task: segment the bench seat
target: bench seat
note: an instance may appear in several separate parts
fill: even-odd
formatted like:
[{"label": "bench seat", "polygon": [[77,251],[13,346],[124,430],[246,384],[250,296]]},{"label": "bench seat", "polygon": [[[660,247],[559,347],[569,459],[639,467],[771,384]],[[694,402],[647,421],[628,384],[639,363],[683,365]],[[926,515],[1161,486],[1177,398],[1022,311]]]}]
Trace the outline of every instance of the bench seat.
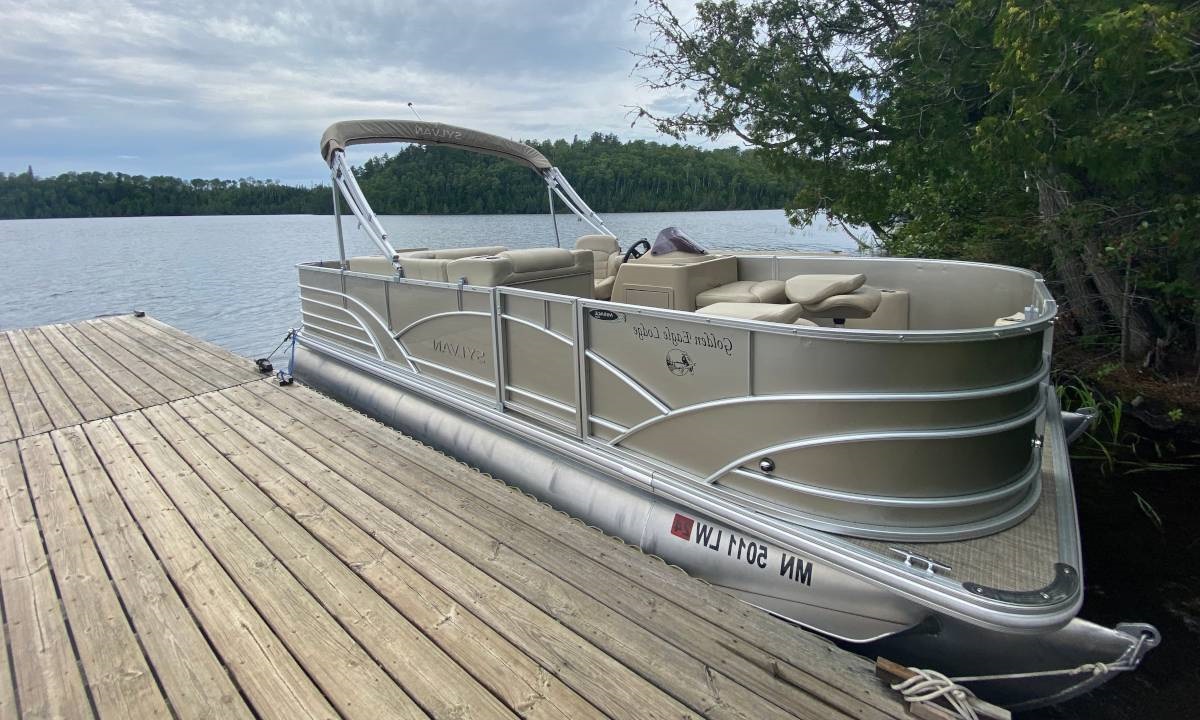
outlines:
[{"label": "bench seat", "polygon": [[729,283],[698,293],[696,297],[696,307],[700,308],[717,303],[784,303],[786,299],[784,282],[776,279],[766,281],[738,281]]},{"label": "bench seat", "polygon": [[815,323],[800,317],[804,307],[797,303],[727,302],[718,302],[696,310],[697,314],[779,323],[792,324],[815,325]]}]

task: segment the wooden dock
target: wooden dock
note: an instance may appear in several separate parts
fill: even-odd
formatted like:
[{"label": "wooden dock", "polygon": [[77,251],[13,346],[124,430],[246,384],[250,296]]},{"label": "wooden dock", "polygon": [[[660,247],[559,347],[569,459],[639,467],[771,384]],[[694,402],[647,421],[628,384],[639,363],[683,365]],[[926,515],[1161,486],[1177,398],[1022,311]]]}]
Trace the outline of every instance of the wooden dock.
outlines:
[{"label": "wooden dock", "polygon": [[122,316],[0,333],[0,595],[6,653],[0,652],[0,717],[227,718],[493,718],[907,718],[902,704],[873,676],[871,663],[745,604],[306,388],[280,386],[255,372],[250,362],[149,318]]}]

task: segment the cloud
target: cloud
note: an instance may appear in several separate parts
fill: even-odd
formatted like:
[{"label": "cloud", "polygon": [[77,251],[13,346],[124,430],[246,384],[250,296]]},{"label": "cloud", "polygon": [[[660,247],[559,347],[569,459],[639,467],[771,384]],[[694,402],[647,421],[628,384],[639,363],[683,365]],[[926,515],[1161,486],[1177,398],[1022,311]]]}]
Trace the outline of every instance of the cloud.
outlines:
[{"label": "cloud", "polygon": [[635,59],[626,51],[646,44],[633,22],[634,0],[591,0],[569,4],[547,0],[365,1],[335,4],[302,0],[239,3],[58,0],[0,0],[0,23],[10,31],[0,51],[0,109],[18,138],[0,151],[0,170],[16,171],[31,163],[42,176],[68,170],[128,170],[135,160],[141,172],[203,177],[256,175],[296,182],[321,181],[326,176],[315,147],[321,132],[331,121],[360,117],[410,116],[410,100],[425,119],[467,125],[514,138],[556,138],[602,131],[629,137],[657,137],[644,122],[631,130],[630,106],[665,101],[651,96],[631,72]]}]

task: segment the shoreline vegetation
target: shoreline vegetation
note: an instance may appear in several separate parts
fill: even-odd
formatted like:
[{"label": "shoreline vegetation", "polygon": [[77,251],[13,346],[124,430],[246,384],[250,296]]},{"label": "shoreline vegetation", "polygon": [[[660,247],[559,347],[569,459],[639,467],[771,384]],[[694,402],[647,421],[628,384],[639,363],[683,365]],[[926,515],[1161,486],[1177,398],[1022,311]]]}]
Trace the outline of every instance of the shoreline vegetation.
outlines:
[{"label": "shoreline vegetation", "polygon": [[1055,329],[1055,381],[1066,409],[1094,406],[1102,413],[1094,428],[1072,447],[1088,583],[1084,616],[1103,623],[1121,622],[1131,614],[1157,625],[1166,640],[1139,671],[1069,704],[1029,714],[1041,718],[1175,717],[1195,714],[1200,601],[1200,234],[1200,4],[1190,0],[1073,0],[1065,3],[1042,0],[761,0],[751,3],[703,0],[685,15],[670,0],[644,0],[634,20],[650,39],[634,70],[646,87],[691,100],[681,112],[663,114],[653,104],[639,109],[639,119],[671,137],[738,135],[778,174],[804,181],[785,208],[799,222],[823,212],[834,222],[871,227],[883,254],[1012,264],[1041,271],[1060,304]]},{"label": "shoreline vegetation", "polygon": [[[795,193],[795,188],[767,169],[754,152],[735,148],[709,149],[636,140],[624,142],[614,136],[595,133],[587,139],[530,142],[554,161],[597,212],[680,211],[767,209],[782,207]],[[30,167],[25,173],[0,175],[0,219],[20,219],[200,215],[333,214],[330,185],[294,186],[267,180],[182,179],[168,176],[145,176],[106,172],[73,172],[40,179]],[[524,214],[546,212],[546,196],[543,182],[526,168],[494,158],[448,148],[411,145],[394,154],[370,159],[354,170],[357,179],[379,214]]]}]

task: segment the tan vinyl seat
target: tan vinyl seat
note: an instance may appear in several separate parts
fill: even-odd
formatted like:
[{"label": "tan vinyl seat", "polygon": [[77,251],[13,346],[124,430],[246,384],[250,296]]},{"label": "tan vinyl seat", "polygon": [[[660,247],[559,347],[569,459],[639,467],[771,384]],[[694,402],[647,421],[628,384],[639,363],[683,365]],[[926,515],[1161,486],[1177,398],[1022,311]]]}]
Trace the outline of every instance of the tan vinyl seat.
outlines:
[{"label": "tan vinyl seat", "polygon": [[815,304],[803,305],[803,314],[808,317],[842,319],[861,319],[870,317],[879,306],[882,300],[882,294],[878,289],[866,286],[862,286],[850,293],[835,295]]},{"label": "tan vinyl seat", "polygon": [[879,290],[865,285],[865,276],[861,274],[816,274],[812,275],[798,275],[788,279],[784,285],[787,299],[802,306],[804,316],[810,318],[830,318],[840,323],[848,319],[862,319],[870,317],[880,305],[883,296]]},{"label": "tan vinyl seat", "polygon": [[477,257],[467,257],[451,261],[446,267],[446,273],[451,282],[463,279],[467,284],[487,287],[529,285],[534,289],[590,298],[592,294],[593,259],[587,250],[570,250],[558,248],[511,249],[495,255]]},{"label": "tan vinyl seat", "polygon": [[865,276],[861,274],[844,275],[832,274],[815,274],[811,275],[796,275],[785,281],[785,294],[790,301],[806,305],[811,305],[819,303],[833,296],[854,292],[865,283]]},{"label": "tan vinyl seat", "polygon": [[600,235],[585,235],[578,238],[575,243],[575,249],[591,251],[593,262],[594,299],[610,300],[615,279],[616,269],[620,265],[621,251],[617,238],[612,235]]},{"label": "tan vinyl seat", "polygon": [[778,323],[816,325],[800,317],[804,308],[798,303],[773,303],[751,302],[744,303],[738,302],[718,302],[696,310],[696,314]]},{"label": "tan vinyl seat", "polygon": [[700,308],[717,303],[784,303],[787,299],[785,291],[785,282],[777,280],[766,281],[738,281],[725,284],[702,292],[696,295],[696,307]]},{"label": "tan vinyl seat", "polygon": [[395,257],[406,278],[450,282],[458,278],[448,275],[447,268],[451,262],[468,257],[493,256],[508,251],[505,246],[485,246],[481,247],[397,252]]}]

